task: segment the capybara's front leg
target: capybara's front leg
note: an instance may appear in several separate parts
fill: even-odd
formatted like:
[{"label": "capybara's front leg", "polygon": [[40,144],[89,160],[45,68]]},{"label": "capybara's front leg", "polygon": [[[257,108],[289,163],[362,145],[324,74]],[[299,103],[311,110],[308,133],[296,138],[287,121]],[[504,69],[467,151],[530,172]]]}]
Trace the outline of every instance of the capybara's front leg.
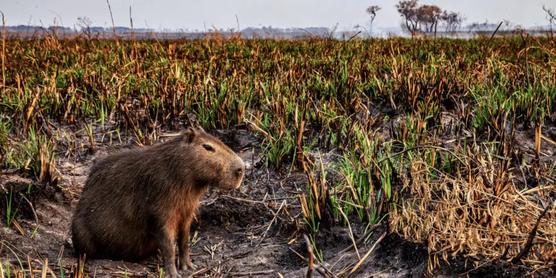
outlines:
[{"label": "capybara's front leg", "polygon": [[185,222],[185,224],[179,235],[179,256],[180,270],[195,269],[196,266],[192,263],[190,258],[189,249],[190,230],[191,220]]},{"label": "capybara's front leg", "polygon": [[164,263],[165,273],[165,277],[170,278],[181,278],[177,271],[175,261],[176,258],[175,253],[175,236],[171,235],[171,234],[164,226],[159,230],[158,239],[159,247],[161,251]]}]

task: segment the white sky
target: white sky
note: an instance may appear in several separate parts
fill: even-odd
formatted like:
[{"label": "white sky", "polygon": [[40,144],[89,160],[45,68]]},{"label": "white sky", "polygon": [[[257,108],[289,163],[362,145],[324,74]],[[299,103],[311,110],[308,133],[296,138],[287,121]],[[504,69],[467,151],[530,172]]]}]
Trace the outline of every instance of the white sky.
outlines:
[{"label": "white sky", "polygon": [[[369,18],[365,11],[366,7],[372,4],[382,6],[375,20],[373,29],[399,27],[401,20],[395,8],[396,0],[373,0],[369,1],[357,0],[160,0],[156,1],[138,0],[109,0],[113,11],[115,24],[119,26],[129,26],[129,7],[132,6],[132,15],[135,28],[173,29],[201,30],[205,28],[237,28],[236,15],[237,15],[241,29],[251,26],[296,27],[332,27],[339,23],[339,29],[350,29],[357,24],[368,26]],[[85,16],[91,19],[93,26],[112,26],[106,0],[1,0],[0,9],[5,15],[7,25],[27,24],[48,26],[53,24],[55,20],[58,25],[73,27],[77,21],[77,17]],[[462,13],[466,19],[465,24],[488,21],[492,23],[502,20],[508,20],[515,24],[527,27],[548,24],[542,6],[556,9],[556,0],[421,0],[420,4],[435,4],[445,9]]]}]

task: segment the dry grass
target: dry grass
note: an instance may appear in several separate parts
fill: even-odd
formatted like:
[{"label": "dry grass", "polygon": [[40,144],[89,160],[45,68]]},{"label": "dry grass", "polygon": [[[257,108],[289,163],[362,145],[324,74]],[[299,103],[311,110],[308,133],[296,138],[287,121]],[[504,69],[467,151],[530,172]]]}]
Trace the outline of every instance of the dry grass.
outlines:
[{"label": "dry grass", "polygon": [[[511,169],[504,169],[506,161],[495,158],[484,148],[477,147],[469,151],[467,158],[468,165],[463,165],[452,175],[442,173],[425,161],[418,159],[411,162],[410,178],[404,180],[403,191],[407,192],[406,196],[390,213],[390,223],[393,230],[414,241],[427,243],[430,255],[429,270],[439,266],[441,258],[448,262],[459,254],[471,259],[478,264],[499,259],[510,261],[518,256],[525,246],[539,219],[540,223],[531,249],[521,261],[525,264],[537,268],[553,268],[556,256],[556,205],[554,198],[556,183],[541,185],[520,190],[515,182],[520,177],[515,177]],[[540,218],[543,211],[548,206],[548,212]]]}]

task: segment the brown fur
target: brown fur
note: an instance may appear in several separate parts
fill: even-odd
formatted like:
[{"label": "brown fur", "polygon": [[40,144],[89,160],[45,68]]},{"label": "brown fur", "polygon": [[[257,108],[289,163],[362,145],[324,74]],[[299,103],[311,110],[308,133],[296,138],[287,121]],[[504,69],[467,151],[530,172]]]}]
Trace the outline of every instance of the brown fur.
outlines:
[{"label": "brown fur", "polygon": [[85,254],[87,258],[103,258],[133,260],[140,260],[153,254],[157,249],[161,250],[167,275],[171,277],[178,277],[175,261],[175,242],[179,245],[179,263],[182,270],[192,266],[188,251],[189,229],[203,193],[211,186],[222,188],[237,188],[241,184],[245,169],[243,161],[231,150],[219,140],[201,130],[190,128],[180,136],[168,142],[148,147],[129,150],[111,155],[95,163],[91,170],[72,221],[72,237],[76,254],[81,255]]}]

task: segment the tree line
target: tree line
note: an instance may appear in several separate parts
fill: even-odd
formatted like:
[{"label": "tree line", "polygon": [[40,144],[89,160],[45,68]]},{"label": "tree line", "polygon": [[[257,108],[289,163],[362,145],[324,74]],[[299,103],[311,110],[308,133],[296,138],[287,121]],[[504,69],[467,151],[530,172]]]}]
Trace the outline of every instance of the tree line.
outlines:
[{"label": "tree line", "polygon": [[[436,5],[419,4],[418,0],[401,0],[396,5],[397,11],[399,12],[404,21],[401,27],[413,35],[417,33],[433,33],[436,35],[439,25],[444,26],[446,32],[455,32],[460,26],[464,19],[462,15],[456,12],[444,10]],[[371,27],[377,13],[382,8],[377,5],[370,5],[366,11],[371,17]]]},{"label": "tree line", "polygon": [[[452,11],[444,10],[436,5],[420,4],[418,0],[400,0],[395,6],[402,19],[402,28],[413,36],[414,35],[420,33],[436,34],[439,28],[444,28],[444,32],[456,32],[463,22],[465,18],[460,13]],[[377,13],[382,8],[377,5],[371,5],[365,10],[371,16],[371,28]],[[552,30],[552,26],[556,21],[556,13],[547,7],[543,6],[545,12],[549,21],[551,30]]]}]

